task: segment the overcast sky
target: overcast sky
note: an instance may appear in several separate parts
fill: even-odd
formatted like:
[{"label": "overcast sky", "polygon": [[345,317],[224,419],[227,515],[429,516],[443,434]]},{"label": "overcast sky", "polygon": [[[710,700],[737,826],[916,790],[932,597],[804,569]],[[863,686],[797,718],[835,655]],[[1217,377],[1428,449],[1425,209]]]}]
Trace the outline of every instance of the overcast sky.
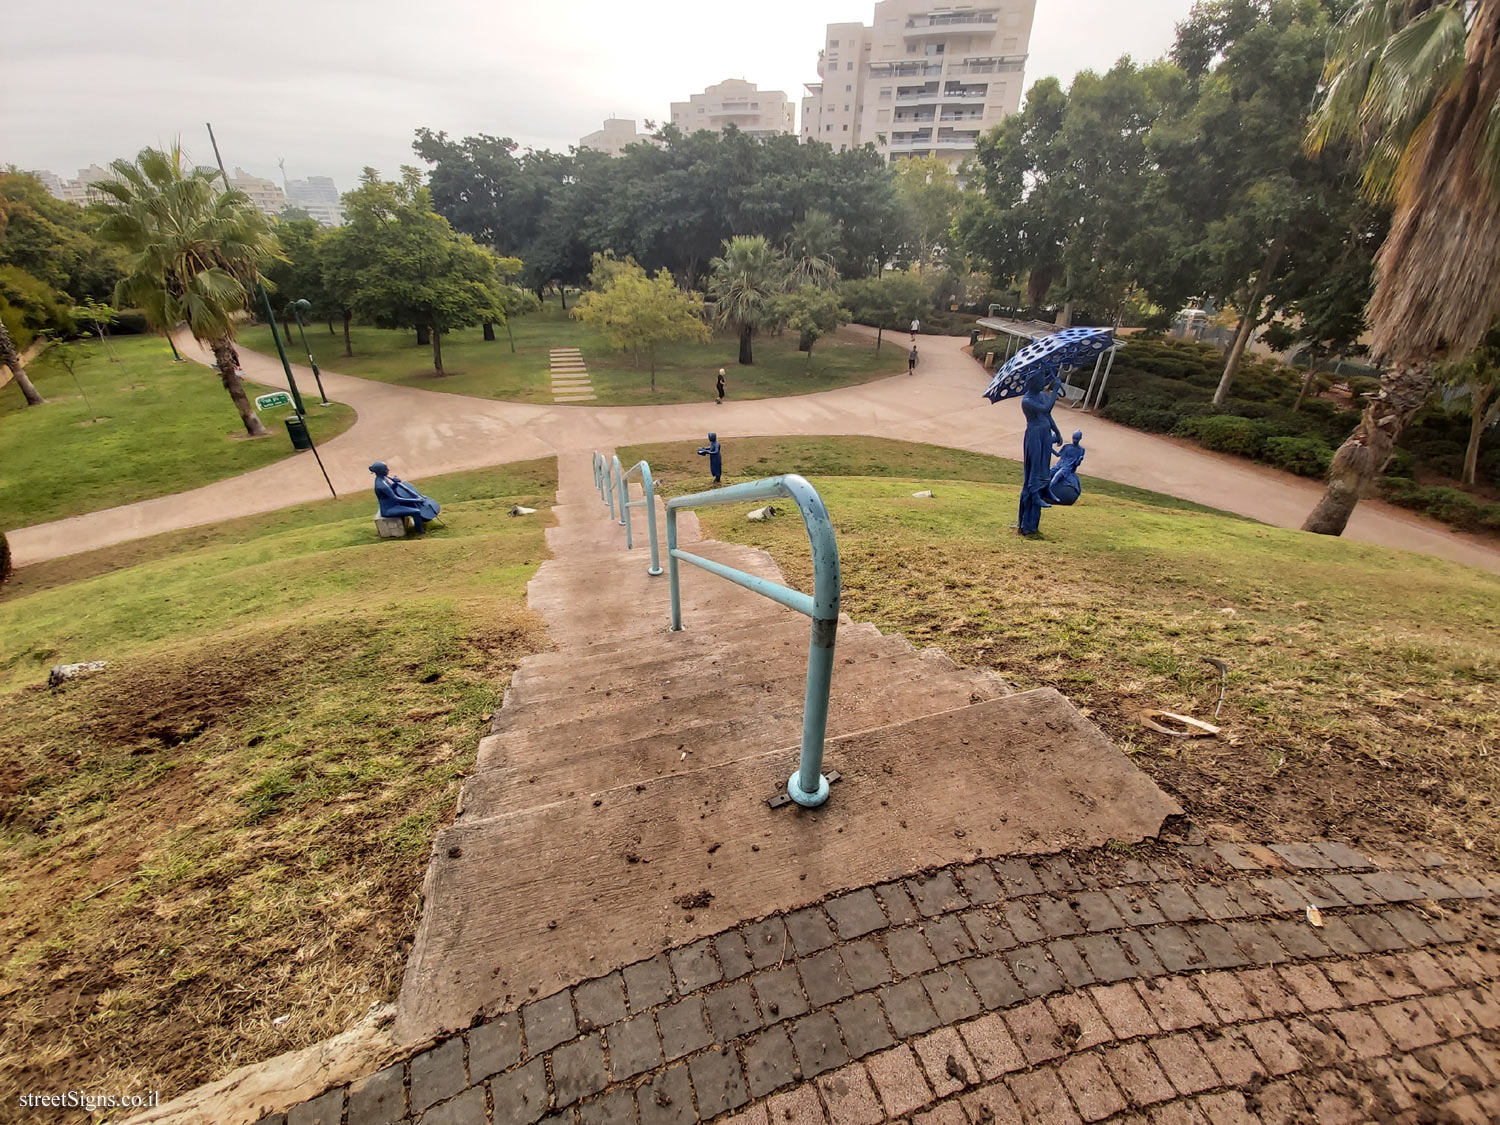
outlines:
[{"label": "overcast sky", "polygon": [[[401,163],[417,163],[410,147],[415,128],[510,136],[525,145],[564,149],[611,115],[661,121],[671,103],[727,77],[742,77],[800,99],[803,83],[816,80],[816,57],[828,22],[872,20],[873,0],[754,0],[723,4],[669,0],[570,0],[566,3],[500,0],[305,0],[299,3],[232,4],[216,0],[153,0],[149,7],[112,0],[73,0],[62,19],[50,4],[17,2],[7,6],[6,74],[0,98],[0,163],[74,176],[78,168],[181,137],[195,160],[213,162],[203,122],[212,121],[227,165],[278,179],[277,158],[285,158],[287,176],[330,175],[347,191],[366,164],[392,177]],[[1107,67],[1123,53],[1146,60],[1164,53],[1192,0],[1040,0],[1026,80]]]}]

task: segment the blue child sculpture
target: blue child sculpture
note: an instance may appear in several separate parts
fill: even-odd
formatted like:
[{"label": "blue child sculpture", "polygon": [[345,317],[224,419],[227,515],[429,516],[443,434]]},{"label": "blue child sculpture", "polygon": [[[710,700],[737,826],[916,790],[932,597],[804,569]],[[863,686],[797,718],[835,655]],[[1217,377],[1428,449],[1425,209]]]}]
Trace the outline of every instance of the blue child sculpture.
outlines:
[{"label": "blue child sculpture", "polygon": [[425,496],[399,478],[389,474],[388,466],[383,462],[376,461],[369,468],[375,475],[374,490],[378,500],[380,516],[389,518],[412,517],[415,533],[422,534],[425,529],[425,523],[437,517],[441,510],[439,502]]},{"label": "blue child sculpture", "polygon": [[1058,460],[1050,481],[1043,495],[1045,505],[1071,506],[1077,502],[1082,490],[1077,471],[1085,457],[1085,451],[1081,444],[1082,430],[1074,431],[1071,444],[1063,446],[1058,455]]},{"label": "blue child sculpture", "polygon": [[1019,506],[1019,532],[1023,535],[1038,534],[1041,509],[1048,504],[1046,492],[1053,475],[1051,463],[1053,446],[1061,444],[1062,439],[1050,412],[1061,392],[1061,384],[1057,374],[1037,369],[1028,378],[1021,402],[1026,424],[1023,442],[1023,467],[1024,477]]},{"label": "blue child sculpture", "polygon": [[709,457],[709,464],[714,484],[719,484],[722,472],[722,462],[721,447],[716,434],[711,431],[708,435],[709,445],[705,447],[700,447],[697,451],[699,455],[705,455]]}]

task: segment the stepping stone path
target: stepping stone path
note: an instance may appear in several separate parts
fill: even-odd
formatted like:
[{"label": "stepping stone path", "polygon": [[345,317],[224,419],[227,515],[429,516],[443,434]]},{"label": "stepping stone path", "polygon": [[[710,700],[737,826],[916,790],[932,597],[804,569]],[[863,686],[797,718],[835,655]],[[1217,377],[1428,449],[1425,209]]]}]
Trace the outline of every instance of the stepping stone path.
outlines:
[{"label": "stepping stone path", "polygon": [[554,401],[561,404],[594,401],[596,397],[581,352],[576,348],[551,348],[550,353],[550,372]]}]

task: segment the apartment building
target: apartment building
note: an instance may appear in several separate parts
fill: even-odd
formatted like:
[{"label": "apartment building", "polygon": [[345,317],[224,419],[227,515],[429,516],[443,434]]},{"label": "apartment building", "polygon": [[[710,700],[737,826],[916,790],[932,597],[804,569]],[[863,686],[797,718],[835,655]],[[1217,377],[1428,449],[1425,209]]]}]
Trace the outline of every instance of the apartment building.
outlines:
[{"label": "apartment building", "polygon": [[796,107],[783,91],[759,90],[755,83],[737,79],[728,79],[691,96],[687,102],[671,102],[671,122],[686,134],[702,130],[720,133],[731,123],[745,133],[760,138],[796,133]]},{"label": "apartment building", "polygon": [[651,134],[638,132],[636,122],[632,119],[606,118],[603,123],[603,127],[581,138],[577,147],[593,149],[613,157],[622,155],[624,148],[632,144],[651,140]]},{"label": "apartment building", "polygon": [[37,170],[32,173],[55,198],[82,206],[99,199],[108,198],[93,189],[92,185],[101,180],[115,178],[114,172],[92,163],[88,168],[80,169],[76,178],[67,181],[49,170]]},{"label": "apartment building", "polygon": [[304,210],[323,227],[335,227],[343,225],[344,219],[340,196],[333,180],[325,176],[311,176],[305,179],[284,180],[284,192],[287,205]]},{"label": "apartment building", "polygon": [[245,194],[253,206],[267,215],[277,215],[287,206],[287,198],[284,189],[271,180],[254,176],[237,166],[233,175],[229,179],[230,185]]},{"label": "apartment building", "polygon": [[889,161],[911,156],[936,156],[955,166],[973,152],[979,134],[1019,109],[1037,0],[994,0],[968,5],[935,5],[919,0],[885,0],[875,5],[873,24],[847,23],[829,24],[817,68],[821,81],[808,84],[802,103],[802,141],[823,141],[838,150],[873,143]]}]

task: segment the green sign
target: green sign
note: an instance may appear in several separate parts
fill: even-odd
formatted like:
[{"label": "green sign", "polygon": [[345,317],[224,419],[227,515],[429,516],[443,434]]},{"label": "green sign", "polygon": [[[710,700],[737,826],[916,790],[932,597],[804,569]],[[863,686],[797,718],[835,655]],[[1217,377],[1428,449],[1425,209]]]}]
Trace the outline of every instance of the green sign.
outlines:
[{"label": "green sign", "polygon": [[280,406],[288,406],[293,404],[289,393],[282,391],[278,391],[258,396],[255,400],[256,410],[261,411]]}]

